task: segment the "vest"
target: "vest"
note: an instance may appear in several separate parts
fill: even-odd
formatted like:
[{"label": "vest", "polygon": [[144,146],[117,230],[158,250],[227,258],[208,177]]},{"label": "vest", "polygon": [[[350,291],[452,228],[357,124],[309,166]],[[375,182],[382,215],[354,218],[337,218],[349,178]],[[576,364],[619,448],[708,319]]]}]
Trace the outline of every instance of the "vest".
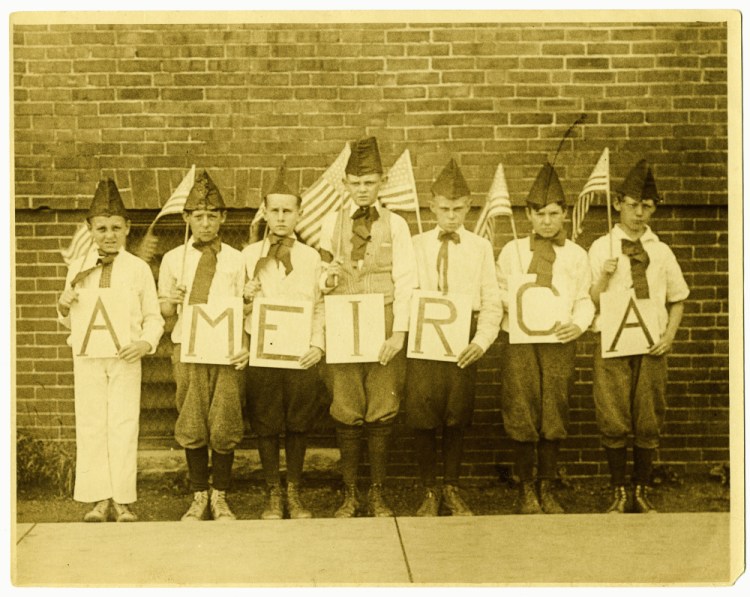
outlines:
[{"label": "vest", "polygon": [[363,262],[361,268],[356,268],[357,264],[351,262],[352,242],[352,220],[348,212],[344,214],[338,213],[332,240],[332,247],[337,248],[339,244],[339,236],[344,234],[341,242],[344,274],[337,287],[332,290],[330,294],[384,294],[384,304],[392,304],[394,297],[394,286],[392,276],[393,260],[391,230],[391,212],[385,208],[379,207],[379,219],[372,223],[371,240],[367,245]]}]

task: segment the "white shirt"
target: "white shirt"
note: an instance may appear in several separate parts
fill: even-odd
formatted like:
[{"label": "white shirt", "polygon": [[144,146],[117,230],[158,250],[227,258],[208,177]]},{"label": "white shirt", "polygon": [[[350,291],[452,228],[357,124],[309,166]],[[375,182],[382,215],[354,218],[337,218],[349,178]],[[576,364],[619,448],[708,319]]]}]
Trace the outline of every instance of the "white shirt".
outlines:
[{"label": "white shirt", "polygon": [[[187,244],[175,248],[166,253],[162,260],[159,273],[158,290],[160,300],[165,300],[179,283],[185,285],[189,298],[195,274],[202,252],[192,246],[195,239],[191,236]],[[245,280],[245,269],[242,254],[238,251],[225,243],[221,243],[221,249],[217,256],[216,271],[212,281],[209,293],[209,299],[216,297],[242,297]],[[181,342],[182,312],[178,308],[178,318],[171,335],[172,341],[177,344]],[[184,273],[180,282],[183,260],[184,254]]]},{"label": "white shirt", "polygon": [[[590,297],[591,278],[586,251],[578,245],[567,239],[563,246],[552,244],[556,255],[553,265],[552,284],[557,289],[570,317],[569,322],[575,324],[583,331],[587,330],[594,317],[595,307]],[[504,309],[508,310],[508,278],[512,275],[527,273],[533,254],[530,247],[530,236],[521,239],[510,241],[503,247],[497,261],[497,277]],[[510,322],[506,316],[503,321],[503,330],[508,331]],[[519,268],[519,251],[521,264]]]},{"label": "white shirt", "polygon": [[[312,304],[312,329],[310,345],[325,350],[325,338],[324,334],[325,320],[324,303],[319,284],[321,272],[321,258],[316,250],[296,240],[290,249],[290,256],[293,270],[287,275],[283,264],[278,262],[263,270],[259,278],[262,290],[255,296],[262,297],[307,301]],[[268,254],[271,245],[267,239],[251,244],[243,249],[242,253],[248,279],[253,279],[257,262]],[[245,330],[249,334],[251,330],[250,325],[252,312],[245,318]]]},{"label": "white shirt", "polygon": [[[461,243],[448,242],[448,292],[468,294],[472,297],[472,309],[479,312],[476,333],[472,341],[486,351],[497,337],[503,314],[503,308],[495,273],[493,249],[491,244],[488,240],[468,231],[462,225],[457,231]],[[437,259],[442,243],[439,239],[440,227],[412,237],[416,258],[420,290],[439,290],[439,276],[437,268]]]},{"label": "white shirt", "polygon": [[[146,262],[121,248],[112,264],[110,287],[130,298],[130,342],[145,341],[151,346],[148,354],[154,354],[164,330],[164,321],[161,315],[154,279],[150,268]],[[64,288],[70,288],[73,278],[80,272],[95,266],[99,256],[97,250],[92,249],[84,256],[75,260],[69,265]],[[98,289],[103,268],[98,267],[75,286],[79,289]],[[71,328],[70,315],[64,316],[58,311],[58,321],[67,328]],[[67,343],[71,346],[72,339],[68,336]]]},{"label": "white shirt", "polygon": [[[390,221],[392,249],[392,278],[394,285],[393,313],[394,317],[392,332],[408,332],[410,311],[410,303],[413,289],[417,287],[418,281],[413,245],[411,241],[411,234],[407,223],[402,217],[392,211]],[[338,210],[327,213],[321,224],[320,249],[327,251],[336,257],[338,252],[338,247],[332,247],[332,241],[338,216]],[[324,292],[328,290],[325,285],[327,274],[327,264],[323,263],[323,272],[321,278],[321,288]],[[351,201],[348,212],[351,217],[359,207]],[[381,207],[377,200],[374,204],[379,214]]]},{"label": "white shirt", "polygon": [[[674,254],[668,245],[660,241],[658,237],[647,225],[646,230],[640,238],[642,244],[649,257],[650,262],[646,271],[650,297],[657,303],[658,321],[662,335],[666,330],[668,319],[667,304],[685,300],[689,295],[689,290],[679,265]],[[589,261],[594,284],[600,279],[605,261],[610,258],[610,234],[612,238],[612,256],[618,259],[617,268],[609,280],[606,290],[630,290],[633,286],[630,258],[622,254],[622,239],[632,240],[620,226],[616,223],[610,233],[595,240],[589,250]],[[598,324],[598,314],[592,327],[593,331],[600,331]]]}]

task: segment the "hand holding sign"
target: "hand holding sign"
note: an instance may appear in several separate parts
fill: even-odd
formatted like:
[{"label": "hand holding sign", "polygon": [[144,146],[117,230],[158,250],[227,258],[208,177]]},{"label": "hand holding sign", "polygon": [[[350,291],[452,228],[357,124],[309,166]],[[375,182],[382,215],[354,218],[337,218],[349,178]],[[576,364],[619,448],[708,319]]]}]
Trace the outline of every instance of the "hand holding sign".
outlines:
[{"label": "hand holding sign", "polygon": [[459,354],[457,364],[459,368],[463,369],[471,365],[478,360],[484,355],[484,350],[475,343],[471,343]]},{"label": "hand holding sign", "polygon": [[135,363],[146,355],[151,350],[151,346],[147,341],[140,340],[127,345],[122,348],[119,353],[119,357],[129,363]]},{"label": "hand holding sign", "polygon": [[381,346],[378,358],[381,365],[387,365],[403,348],[405,340],[405,332],[394,332]]},{"label": "hand holding sign", "polygon": [[69,314],[71,306],[78,300],[78,291],[74,288],[67,288],[61,295],[58,301],[58,307],[60,312],[63,316],[67,316]]},{"label": "hand holding sign", "polygon": [[308,369],[318,363],[322,359],[323,355],[323,350],[318,347],[312,346],[299,360],[299,366],[303,369]]}]

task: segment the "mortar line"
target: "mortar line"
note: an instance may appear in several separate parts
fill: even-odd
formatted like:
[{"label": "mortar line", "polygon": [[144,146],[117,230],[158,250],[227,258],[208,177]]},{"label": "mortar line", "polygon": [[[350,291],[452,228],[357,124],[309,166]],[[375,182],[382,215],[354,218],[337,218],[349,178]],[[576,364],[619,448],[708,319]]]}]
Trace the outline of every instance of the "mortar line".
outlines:
[{"label": "mortar line", "polygon": [[409,562],[399,524],[397,517],[394,517],[394,520],[403,556],[409,580],[409,583],[414,584],[414,581],[412,571]]}]

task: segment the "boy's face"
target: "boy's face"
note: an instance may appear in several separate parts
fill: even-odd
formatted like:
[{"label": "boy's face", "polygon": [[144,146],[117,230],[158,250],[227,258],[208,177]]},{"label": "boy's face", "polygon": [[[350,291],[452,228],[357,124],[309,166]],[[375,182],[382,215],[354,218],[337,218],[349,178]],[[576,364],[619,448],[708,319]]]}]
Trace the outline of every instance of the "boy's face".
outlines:
[{"label": "boy's face", "polygon": [[440,195],[434,195],[430,203],[430,209],[436,217],[438,226],[446,232],[454,232],[460,228],[464,221],[469,209],[469,199],[464,197],[453,200]]},{"label": "boy's face", "polygon": [[551,238],[556,236],[562,228],[565,216],[565,209],[559,203],[551,203],[539,209],[535,209],[531,207],[526,208],[527,217],[532,224],[533,232],[543,238]]},{"label": "boy's face", "polygon": [[183,219],[189,226],[192,234],[195,239],[203,242],[210,242],[217,236],[221,226],[224,222],[226,218],[226,212],[218,210],[207,210],[199,209],[189,212],[183,212]]},{"label": "boy's face", "polygon": [[357,206],[362,207],[369,206],[375,203],[377,199],[379,191],[387,178],[381,174],[373,173],[360,176],[356,176],[351,174],[346,174],[344,181],[346,187],[353,200]]},{"label": "boy's face", "polygon": [[101,251],[107,253],[116,253],[124,246],[130,229],[130,222],[121,216],[95,216],[86,221],[94,242]]},{"label": "boy's face", "polygon": [[283,237],[288,236],[292,234],[301,214],[299,205],[298,198],[290,195],[274,194],[270,194],[265,198],[266,208],[266,212],[265,216],[270,231],[278,236]]},{"label": "boy's face", "polygon": [[615,196],[614,203],[615,210],[619,213],[619,221],[624,230],[631,236],[639,236],[643,233],[650,219],[656,208],[656,203],[651,199],[638,200],[626,195],[624,196]]}]

